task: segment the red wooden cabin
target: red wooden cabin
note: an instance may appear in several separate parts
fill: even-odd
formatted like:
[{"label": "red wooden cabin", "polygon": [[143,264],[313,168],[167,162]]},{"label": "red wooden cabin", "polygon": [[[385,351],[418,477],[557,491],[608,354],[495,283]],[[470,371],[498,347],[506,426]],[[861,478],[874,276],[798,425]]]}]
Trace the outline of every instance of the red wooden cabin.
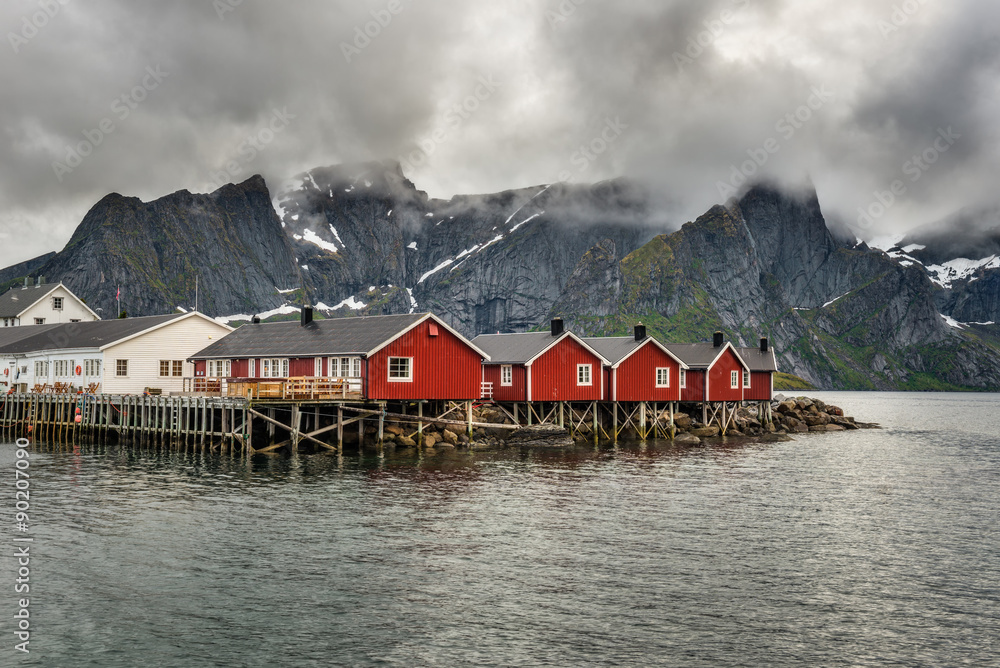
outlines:
[{"label": "red wooden cabin", "polygon": [[647,336],[645,327],[641,324],[636,326],[632,337],[601,337],[585,338],[584,341],[612,363],[605,368],[606,378],[604,392],[604,401],[645,402],[666,402],[679,401],[681,397],[680,373],[689,367],[654,338]]},{"label": "red wooden cabin", "polygon": [[279,380],[291,377],[315,377],[345,379],[352,392],[360,392],[365,400],[472,400],[480,397],[483,360],[490,357],[431,313],[313,320],[311,308],[305,307],[300,322],[252,323],[241,327],[193,356],[196,377],[214,377],[232,380]]},{"label": "red wooden cabin", "polygon": [[768,346],[768,338],[761,338],[759,348],[750,347],[740,348],[738,350],[740,356],[750,369],[750,388],[744,388],[744,401],[771,401],[773,394],[773,377],[777,370],[776,360],[774,350]]},{"label": "red wooden cabin", "polygon": [[681,401],[702,402],[744,401],[744,388],[750,389],[750,369],[730,342],[724,342],[721,332],[717,332],[712,343],[678,344],[668,344],[666,347],[689,367],[682,382]]},{"label": "red wooden cabin", "polygon": [[495,401],[514,402],[569,401],[599,401],[603,399],[604,375],[601,369],[610,363],[583,340],[564,329],[560,318],[552,322],[551,331],[511,334],[481,335],[473,339],[472,344],[485,351],[489,358],[483,365],[482,376],[485,388],[492,384],[492,397]]}]

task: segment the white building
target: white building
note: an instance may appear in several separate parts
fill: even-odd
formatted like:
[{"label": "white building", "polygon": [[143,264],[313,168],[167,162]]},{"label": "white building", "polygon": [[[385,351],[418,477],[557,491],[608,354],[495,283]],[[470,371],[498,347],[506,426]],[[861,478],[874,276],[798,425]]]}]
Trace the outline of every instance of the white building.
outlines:
[{"label": "white building", "polygon": [[38,280],[35,285],[30,285],[26,278],[24,286],[15,287],[0,296],[0,327],[9,327],[95,321],[100,320],[99,316],[65,286],[61,283],[47,284]]},{"label": "white building", "polygon": [[95,391],[108,394],[140,394],[149,388],[159,390],[164,394],[183,391],[183,378],[194,376],[194,366],[186,359],[233,330],[200,313],[191,313],[50,325],[0,330],[0,367],[3,371],[0,390],[31,391],[35,386],[67,384],[76,390],[97,386]]}]

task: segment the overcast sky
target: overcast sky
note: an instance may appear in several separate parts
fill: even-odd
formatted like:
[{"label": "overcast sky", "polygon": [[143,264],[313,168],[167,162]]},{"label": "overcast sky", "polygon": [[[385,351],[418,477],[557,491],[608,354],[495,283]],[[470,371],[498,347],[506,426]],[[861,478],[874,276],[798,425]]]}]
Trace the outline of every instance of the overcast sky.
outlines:
[{"label": "overcast sky", "polygon": [[674,212],[678,225],[728,197],[747,174],[798,183],[811,178],[823,205],[866,234],[885,234],[932,221],[963,207],[997,204],[1000,157],[1000,3],[990,0],[499,0],[483,3],[452,0],[177,0],[4,0],[0,7],[5,43],[0,49],[0,267],[63,246],[88,209],[109,191],[151,199],[182,189],[203,193],[262,172],[273,192],[284,180],[312,166],[375,159],[400,159],[415,185],[435,196],[494,191],[562,180],[587,183],[621,175],[644,179],[679,207]]}]

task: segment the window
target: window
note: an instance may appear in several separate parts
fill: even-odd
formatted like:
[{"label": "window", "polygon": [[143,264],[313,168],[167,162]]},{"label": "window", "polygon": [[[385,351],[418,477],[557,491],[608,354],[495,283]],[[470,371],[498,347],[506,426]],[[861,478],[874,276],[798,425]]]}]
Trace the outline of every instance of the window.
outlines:
[{"label": "window", "polygon": [[77,323],[81,322],[81,319],[70,319],[70,322],[73,323]]},{"label": "window", "polygon": [[512,365],[501,365],[501,386],[512,386]]},{"label": "window", "polygon": [[91,377],[100,375],[100,360],[94,359],[84,360],[84,371],[86,376]]},{"label": "window", "polygon": [[344,378],[350,377],[357,378],[361,377],[361,359],[357,357],[351,358],[345,357],[339,358],[329,358],[329,376]]},{"label": "window", "polygon": [[267,359],[261,360],[261,377],[266,378],[283,378],[288,376],[289,361],[286,357],[285,359]]},{"label": "window", "polygon": [[357,378],[361,378],[361,358],[352,358],[352,369],[351,376]]},{"label": "window", "polygon": [[63,297],[53,297],[53,301],[52,305],[54,310],[63,310]]},{"label": "window", "polygon": [[256,360],[251,358],[248,362],[248,378],[252,378],[256,377]]},{"label": "window", "polygon": [[159,363],[159,376],[161,377],[170,376],[170,361],[162,360]]},{"label": "window", "polygon": [[680,381],[680,386],[682,389],[686,388],[686,370],[682,369],[679,371]]},{"label": "window", "polygon": [[116,359],[116,377],[128,377],[128,359]]},{"label": "window", "polygon": [[389,357],[389,367],[388,380],[398,382],[408,382],[412,381],[412,358],[396,357]]},{"label": "window", "polygon": [[55,360],[53,363],[53,371],[54,377],[66,377],[68,374],[68,365],[67,360]]},{"label": "window", "polygon": [[[228,378],[231,374],[231,360],[209,360],[207,364],[208,376],[218,378],[224,377]],[[178,361],[174,363],[180,366],[180,372],[175,374],[179,376],[182,375],[182,361]]]},{"label": "window", "polygon": [[743,388],[751,388],[751,376],[749,370],[743,370]]},{"label": "window", "polygon": [[47,378],[49,371],[49,363],[45,361],[35,361],[35,374],[36,378]]},{"label": "window", "polygon": [[731,388],[736,389],[740,387],[739,382],[739,372],[734,369],[731,373]]},{"label": "window", "polygon": [[41,325],[45,323],[45,319],[43,318],[34,318],[34,324],[37,325]]},{"label": "window", "polygon": [[578,375],[577,386],[587,386],[592,385],[592,380],[591,375],[592,365],[586,364],[578,364],[577,369]]},{"label": "window", "polygon": [[[172,363],[172,376],[177,377],[183,376],[183,361],[175,360]],[[227,365],[228,367],[228,360]]]},{"label": "window", "polygon": [[665,388],[670,386],[670,368],[656,368],[656,387]]},{"label": "window", "polygon": [[324,374],[322,372],[323,366],[323,362],[322,358],[318,357],[314,359],[314,377],[320,377]]}]

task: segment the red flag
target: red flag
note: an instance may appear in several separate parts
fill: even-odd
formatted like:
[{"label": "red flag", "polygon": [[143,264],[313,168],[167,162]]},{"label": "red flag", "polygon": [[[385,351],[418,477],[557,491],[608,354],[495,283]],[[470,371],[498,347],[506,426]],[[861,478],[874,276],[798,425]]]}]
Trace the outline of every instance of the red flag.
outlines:
[{"label": "red flag", "polygon": [[117,290],[116,299],[120,299],[120,285]]}]

